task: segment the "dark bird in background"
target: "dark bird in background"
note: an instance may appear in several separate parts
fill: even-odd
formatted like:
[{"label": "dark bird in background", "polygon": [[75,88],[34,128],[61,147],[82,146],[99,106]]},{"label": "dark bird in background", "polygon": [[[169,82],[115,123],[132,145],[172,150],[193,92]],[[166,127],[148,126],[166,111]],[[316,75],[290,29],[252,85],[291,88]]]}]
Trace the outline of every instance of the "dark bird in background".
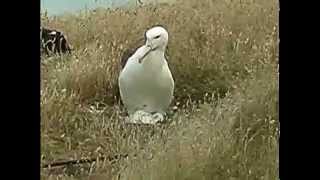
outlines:
[{"label": "dark bird in background", "polygon": [[50,52],[54,54],[60,54],[58,55],[65,54],[71,54],[71,50],[70,46],[67,41],[66,36],[60,31],[41,27],[40,30],[41,49],[42,53],[45,53],[46,55],[50,55]]}]

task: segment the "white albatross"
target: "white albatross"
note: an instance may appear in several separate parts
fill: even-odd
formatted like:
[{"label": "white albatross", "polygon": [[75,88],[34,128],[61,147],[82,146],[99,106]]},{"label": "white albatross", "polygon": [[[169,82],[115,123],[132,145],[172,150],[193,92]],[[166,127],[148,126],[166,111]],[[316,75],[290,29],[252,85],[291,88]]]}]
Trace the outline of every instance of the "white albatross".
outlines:
[{"label": "white albatross", "polygon": [[148,30],[145,34],[145,44],[137,49],[134,54],[127,59],[121,72],[118,80],[121,99],[129,114],[129,123],[155,124],[164,120],[164,116],[173,98],[174,86],[174,81],[165,56],[165,52],[168,41],[168,33],[162,26],[157,26]]}]

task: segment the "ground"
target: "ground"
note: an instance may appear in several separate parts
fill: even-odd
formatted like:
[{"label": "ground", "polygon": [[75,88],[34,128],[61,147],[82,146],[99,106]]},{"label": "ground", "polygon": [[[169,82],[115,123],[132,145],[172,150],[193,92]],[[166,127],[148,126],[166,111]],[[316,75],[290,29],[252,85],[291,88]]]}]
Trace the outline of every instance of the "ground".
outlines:
[{"label": "ground", "polygon": [[[42,17],[41,21],[42,25],[63,31],[73,48],[73,55],[46,57],[42,57],[41,65],[41,164],[64,160],[90,158],[101,156],[127,155],[129,156],[112,162],[100,161],[41,170],[41,179],[89,179],[93,180],[106,179],[217,179],[221,180],[252,179],[278,179],[279,126],[278,111],[278,1],[261,1],[185,0],[172,5],[160,5],[156,7],[142,7],[128,11],[122,10],[108,10],[100,9],[77,15],[65,15],[54,18]],[[178,106],[177,110],[171,112],[170,123],[157,126],[130,126],[123,123],[125,112],[120,102],[117,83],[122,52],[143,36],[144,30],[156,24],[163,24],[169,31],[168,62],[176,83],[174,101],[170,107]]]}]

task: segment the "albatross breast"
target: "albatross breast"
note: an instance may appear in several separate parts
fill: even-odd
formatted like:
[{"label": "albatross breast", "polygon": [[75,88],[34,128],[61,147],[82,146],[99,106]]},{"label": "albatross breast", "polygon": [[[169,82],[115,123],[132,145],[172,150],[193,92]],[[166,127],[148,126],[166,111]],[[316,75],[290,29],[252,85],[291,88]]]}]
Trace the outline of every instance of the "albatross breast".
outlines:
[{"label": "albatross breast", "polygon": [[[129,68],[124,68],[119,77],[119,80],[120,92],[124,105],[126,106],[129,112],[133,112],[137,110],[143,110],[147,112],[157,112],[164,113],[167,109],[171,102],[173,95],[174,82],[173,78],[166,61],[160,66],[145,67],[149,65],[148,63],[144,66],[134,61],[136,59],[129,59],[127,63]],[[145,58],[154,58],[151,55]],[[146,59],[146,62],[151,62],[147,59]],[[153,59],[150,61],[157,62]]]}]

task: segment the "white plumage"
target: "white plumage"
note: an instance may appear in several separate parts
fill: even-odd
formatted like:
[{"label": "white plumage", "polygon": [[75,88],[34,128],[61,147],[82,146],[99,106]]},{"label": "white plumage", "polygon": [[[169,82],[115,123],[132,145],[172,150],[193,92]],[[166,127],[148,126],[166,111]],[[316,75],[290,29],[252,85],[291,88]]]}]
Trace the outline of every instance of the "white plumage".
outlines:
[{"label": "white plumage", "polygon": [[165,52],[168,40],[168,32],[162,27],[158,26],[150,29],[146,32],[146,40],[145,44],[136,50],[136,51],[127,61],[119,76],[119,85],[120,93],[123,103],[127,109],[129,114],[129,121],[133,123],[149,123],[153,124],[164,119],[164,116],[173,98],[174,86],[174,81],[166,60],[165,57]]}]

